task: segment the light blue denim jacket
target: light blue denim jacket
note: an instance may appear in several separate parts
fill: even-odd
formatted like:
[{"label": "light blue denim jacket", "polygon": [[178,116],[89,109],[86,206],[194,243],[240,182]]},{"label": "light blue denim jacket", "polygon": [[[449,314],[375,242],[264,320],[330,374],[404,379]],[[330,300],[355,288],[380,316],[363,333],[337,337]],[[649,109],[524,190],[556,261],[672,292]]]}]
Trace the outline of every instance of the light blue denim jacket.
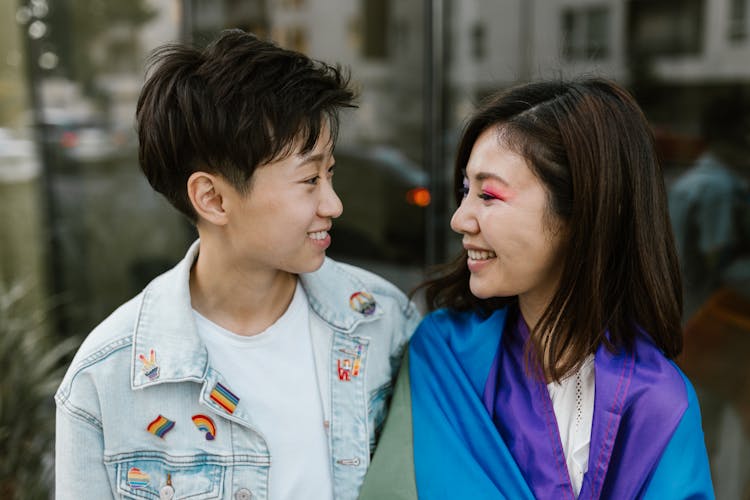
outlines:
[{"label": "light blue denim jacket", "polygon": [[[252,412],[240,401],[235,404],[230,383],[210,365],[207,352],[196,331],[189,294],[189,272],[198,250],[198,241],[176,267],[153,280],[143,292],[116,310],[87,337],[74,359],[55,397],[57,406],[56,467],[56,499],[152,498],[157,499],[259,499],[274,498],[267,485],[272,461],[261,430],[254,428]],[[310,322],[316,368],[328,431],[335,499],[356,499],[381,427],[403,351],[420,318],[416,307],[390,283],[364,270],[327,259],[319,271],[299,276],[311,306]],[[192,421],[195,415],[204,415],[209,419]]]}]

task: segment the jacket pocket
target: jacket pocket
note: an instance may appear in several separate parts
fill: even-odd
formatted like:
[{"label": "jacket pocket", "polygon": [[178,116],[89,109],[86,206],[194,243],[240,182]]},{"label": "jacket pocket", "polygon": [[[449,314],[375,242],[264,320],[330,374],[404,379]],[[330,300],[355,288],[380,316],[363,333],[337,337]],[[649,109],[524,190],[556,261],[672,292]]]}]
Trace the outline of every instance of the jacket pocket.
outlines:
[{"label": "jacket pocket", "polygon": [[373,453],[383,426],[392,394],[393,387],[392,382],[388,382],[371,391],[368,403],[368,418],[372,431],[370,434],[370,455]]},{"label": "jacket pocket", "polygon": [[[114,469],[118,498],[131,499],[154,499],[169,498],[173,500],[204,500],[221,498],[223,493],[224,479],[228,465],[223,457],[204,454],[185,456],[176,456],[154,451],[144,451],[120,455],[107,461],[108,466]],[[160,497],[160,491],[167,487],[167,495]]]}]

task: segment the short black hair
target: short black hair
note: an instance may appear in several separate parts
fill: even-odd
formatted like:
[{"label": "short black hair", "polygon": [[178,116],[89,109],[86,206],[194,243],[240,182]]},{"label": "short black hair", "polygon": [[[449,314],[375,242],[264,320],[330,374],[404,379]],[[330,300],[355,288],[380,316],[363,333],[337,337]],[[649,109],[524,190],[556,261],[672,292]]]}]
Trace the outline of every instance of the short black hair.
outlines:
[{"label": "short black hair", "polygon": [[302,154],[313,149],[325,126],[330,127],[331,141],[335,143],[338,130],[338,113],[341,108],[353,107],[354,93],[349,87],[349,76],[338,66],[332,66],[239,30],[226,30],[203,50],[180,44],[167,44],[155,50],[148,62],[149,75],[139,97],[136,113],[140,166],[152,187],[166,197],[171,204],[195,222],[197,217],[187,194],[187,179],[197,170],[220,175],[244,194],[247,190],[256,167],[290,155],[298,145]]}]

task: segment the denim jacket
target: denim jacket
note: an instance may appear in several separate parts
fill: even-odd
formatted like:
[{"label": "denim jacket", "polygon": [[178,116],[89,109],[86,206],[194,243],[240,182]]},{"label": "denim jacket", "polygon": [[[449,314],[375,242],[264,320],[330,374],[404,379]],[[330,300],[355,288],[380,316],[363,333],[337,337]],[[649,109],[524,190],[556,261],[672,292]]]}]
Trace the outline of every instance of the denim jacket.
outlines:
[{"label": "denim jacket", "polygon": [[[232,392],[231,386],[209,362],[207,352],[196,331],[189,294],[189,273],[198,251],[198,241],[176,267],[153,280],[140,294],[120,307],[87,337],[74,359],[55,397],[57,404],[56,469],[56,499],[144,498],[149,499],[265,499],[274,496],[267,486],[272,461],[261,430],[253,428],[251,411]],[[315,363],[329,440],[334,495],[337,500],[356,498],[377,440],[405,345],[421,316],[413,304],[390,283],[364,270],[327,259],[317,272],[299,275],[311,308],[310,323]]]}]

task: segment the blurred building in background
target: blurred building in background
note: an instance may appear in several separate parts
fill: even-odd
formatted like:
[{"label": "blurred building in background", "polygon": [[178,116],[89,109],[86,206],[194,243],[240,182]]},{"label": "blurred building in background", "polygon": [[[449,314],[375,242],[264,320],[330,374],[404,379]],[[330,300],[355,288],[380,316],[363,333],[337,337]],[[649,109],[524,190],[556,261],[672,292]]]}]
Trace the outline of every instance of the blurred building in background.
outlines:
[{"label": "blurred building in background", "polygon": [[[453,197],[450,176],[453,153],[463,120],[482,98],[499,89],[534,79],[591,74],[617,79],[633,92],[652,124],[669,185],[688,170],[707,147],[701,128],[702,118],[716,100],[734,99],[737,113],[750,108],[750,0],[129,0],[0,0],[0,293],[21,282],[33,289],[27,301],[51,312],[52,330],[61,336],[82,335],[181,256],[196,232],[149,187],[138,170],[133,118],[149,52],[161,44],[180,40],[204,46],[222,29],[240,28],[274,40],[279,44],[349,68],[360,95],[358,109],[344,115],[337,155],[336,185],[346,208],[335,225],[331,255],[374,269],[408,290],[422,279],[424,267],[456,252],[458,239],[447,230]],[[709,413],[709,438],[719,498],[750,498],[745,483],[750,462],[747,451],[727,445],[725,421],[746,441],[750,431],[750,401],[739,403],[719,398]],[[725,116],[728,123],[738,123],[733,139],[737,151],[747,151],[750,130],[741,130],[738,116]],[[738,154],[730,167],[739,180],[750,177],[750,154]],[[728,261],[726,270],[742,298],[745,267]],[[725,372],[726,384],[745,383],[736,372]]]}]

